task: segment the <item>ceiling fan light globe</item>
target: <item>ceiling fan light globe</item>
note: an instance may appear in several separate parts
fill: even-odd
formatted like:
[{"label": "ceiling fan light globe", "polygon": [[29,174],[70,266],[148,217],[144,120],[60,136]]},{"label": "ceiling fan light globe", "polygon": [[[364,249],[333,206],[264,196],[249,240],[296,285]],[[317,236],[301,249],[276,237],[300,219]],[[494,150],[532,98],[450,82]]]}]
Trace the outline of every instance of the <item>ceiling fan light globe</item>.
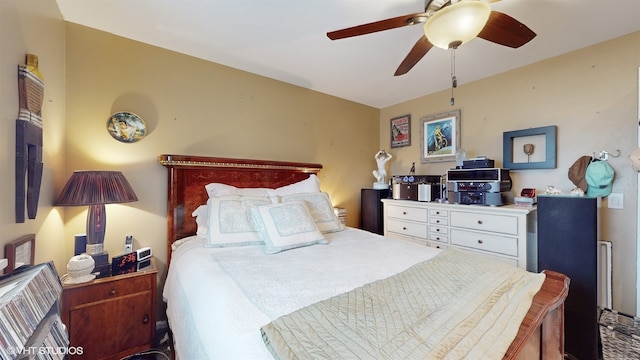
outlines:
[{"label": "ceiling fan light globe", "polygon": [[431,44],[442,49],[449,49],[451,44],[461,45],[466,43],[475,38],[482,30],[488,20],[491,10],[490,6],[485,1],[479,0],[461,0],[455,4],[442,8],[429,17],[424,26],[425,35]]}]

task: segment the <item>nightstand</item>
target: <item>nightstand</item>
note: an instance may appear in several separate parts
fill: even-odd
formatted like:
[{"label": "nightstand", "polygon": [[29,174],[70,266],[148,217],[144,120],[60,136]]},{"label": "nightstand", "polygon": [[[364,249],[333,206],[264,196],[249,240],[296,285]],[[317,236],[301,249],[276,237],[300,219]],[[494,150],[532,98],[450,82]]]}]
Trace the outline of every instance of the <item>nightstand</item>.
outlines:
[{"label": "nightstand", "polygon": [[68,331],[71,347],[82,348],[83,354],[74,358],[97,359],[116,359],[152,348],[155,344],[156,320],[157,270],[154,258],[151,265],[136,272],[97,279],[86,283],[66,285],[63,286],[61,318]]}]

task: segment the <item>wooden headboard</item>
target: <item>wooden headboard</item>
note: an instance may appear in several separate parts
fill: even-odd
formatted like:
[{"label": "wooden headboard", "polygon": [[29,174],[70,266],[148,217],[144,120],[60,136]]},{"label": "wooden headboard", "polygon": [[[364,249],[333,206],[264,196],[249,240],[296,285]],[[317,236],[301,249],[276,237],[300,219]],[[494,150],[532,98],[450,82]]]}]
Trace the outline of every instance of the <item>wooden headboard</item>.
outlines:
[{"label": "wooden headboard", "polygon": [[223,158],[185,155],[171,155],[165,154],[158,157],[159,162],[168,169],[167,234],[167,265],[171,261],[171,246],[175,241],[188,236],[195,235],[197,229],[195,221],[191,214],[197,207],[206,203],[209,199],[204,186],[210,183],[220,183],[245,188],[276,188],[294,183],[308,178],[310,174],[317,174],[322,168],[321,164],[275,161]]}]

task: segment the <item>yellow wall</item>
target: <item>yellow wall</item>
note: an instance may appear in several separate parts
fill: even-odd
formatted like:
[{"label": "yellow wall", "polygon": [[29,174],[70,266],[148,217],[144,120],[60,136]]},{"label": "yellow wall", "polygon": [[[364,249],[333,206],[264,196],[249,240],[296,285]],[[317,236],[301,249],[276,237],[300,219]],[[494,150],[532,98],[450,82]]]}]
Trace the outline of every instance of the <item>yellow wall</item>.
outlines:
[{"label": "yellow wall", "polygon": [[628,155],[638,147],[638,67],[640,63],[640,33],[635,33],[481,80],[465,84],[463,77],[458,79],[459,86],[455,91],[456,106],[452,108],[448,103],[452,92],[448,90],[382,109],[380,113],[380,147],[389,148],[390,131],[389,120],[395,116],[412,114],[412,146],[390,150],[394,156],[390,163],[390,174],[406,174],[414,161],[418,174],[445,174],[456,162],[420,164],[420,118],[456,109],[461,109],[461,146],[467,150],[469,157],[485,155],[496,161],[496,166],[502,166],[502,132],[557,125],[557,165],[556,169],[511,171],[514,184],[513,189],[518,195],[523,187],[534,187],[540,192],[552,185],[568,193],[574,186],[567,176],[569,168],[577,158],[604,150],[614,153],[619,149],[622,156],[608,160],[616,172],[612,191],[624,194],[624,210],[607,209],[607,198],[602,201],[601,220],[602,239],[613,241],[613,308],[628,313],[635,313],[636,283],[636,228],[638,219],[637,206],[637,172],[630,167]]},{"label": "yellow wall", "polygon": [[[67,24],[67,72],[66,161],[67,177],[75,169],[117,169],[123,171],[141,201],[133,203],[107,206],[107,225],[105,245],[111,256],[122,253],[125,234],[134,234],[137,247],[150,245],[163,267],[166,259],[166,169],[157,162],[158,155],[165,153],[258,159],[267,159],[321,163],[324,167],[319,175],[322,189],[329,193],[335,205],[347,207],[347,224],[358,226],[360,188],[370,186],[374,179],[370,172],[375,168],[374,154],[378,151],[379,128],[378,123],[380,110],[133,41],[74,24]],[[137,143],[127,144],[116,141],[106,132],[106,121],[115,111],[131,111],[141,116],[147,123],[149,134]],[[71,257],[73,234],[84,230],[87,209],[71,208],[66,210],[67,255]]]},{"label": "yellow wall", "polygon": [[[0,4],[0,119],[5,130],[0,134],[0,163],[4,164],[0,181],[0,248],[4,249],[5,244],[27,234],[36,233],[36,263],[53,260],[59,271],[64,271],[68,258],[63,249],[64,223],[60,212],[51,205],[63,181],[64,163],[64,123],[65,117],[64,68],[64,23],[55,2],[48,0],[2,0]],[[19,112],[17,78],[17,68],[19,64],[25,64],[25,57],[28,52],[39,56],[39,68],[44,77],[45,87],[45,96],[42,109],[43,121],[43,157],[44,171],[36,219],[31,220],[27,218],[24,223],[15,223],[15,122]]]}]

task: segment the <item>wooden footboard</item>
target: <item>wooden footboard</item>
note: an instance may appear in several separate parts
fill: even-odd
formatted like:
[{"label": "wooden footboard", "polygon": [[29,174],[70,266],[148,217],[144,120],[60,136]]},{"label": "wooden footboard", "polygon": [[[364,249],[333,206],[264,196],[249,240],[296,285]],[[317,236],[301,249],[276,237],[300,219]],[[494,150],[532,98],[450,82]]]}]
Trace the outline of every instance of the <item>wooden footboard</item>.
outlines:
[{"label": "wooden footboard", "polygon": [[568,293],[570,279],[563,274],[557,272],[545,270],[546,278],[541,289],[533,299],[533,303],[521,325],[518,334],[505,354],[504,359],[543,359],[547,360],[558,359],[563,359],[564,355],[564,302]]}]

